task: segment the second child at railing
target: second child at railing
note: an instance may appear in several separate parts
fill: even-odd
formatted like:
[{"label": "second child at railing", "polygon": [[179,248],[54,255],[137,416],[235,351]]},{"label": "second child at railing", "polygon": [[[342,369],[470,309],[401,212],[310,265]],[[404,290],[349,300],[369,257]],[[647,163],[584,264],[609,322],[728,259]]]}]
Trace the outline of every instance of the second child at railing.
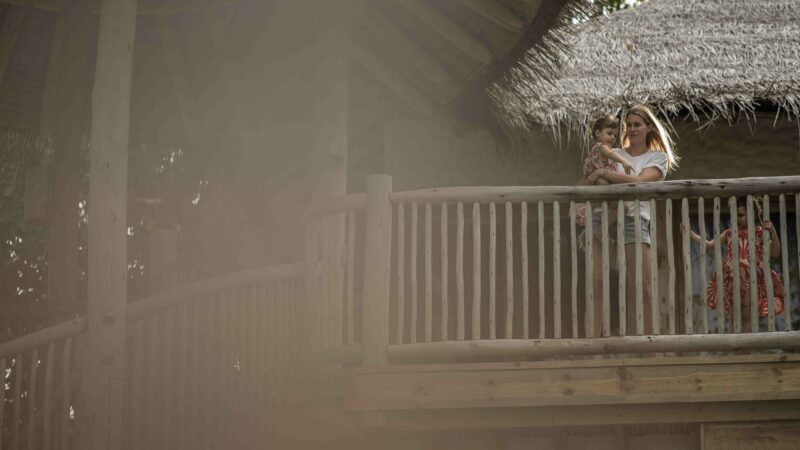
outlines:
[{"label": "second child at railing", "polygon": [[[770,243],[770,257],[777,258],[780,254],[780,242],[772,222],[767,218],[762,219],[762,210],[758,202],[754,202],[757,210],[760,224],[754,226],[754,230],[749,230],[746,204],[745,199],[740,198],[737,203],[737,230],[738,240],[733,234],[733,228],[729,228],[720,234],[719,244],[726,247],[723,263],[722,287],[725,311],[730,313],[734,300],[734,277],[735,263],[733,259],[733,244],[738,241],[738,261],[742,330],[751,333],[751,279],[750,270],[756,270],[756,287],[758,316],[763,317],[768,316],[769,306],[767,283],[764,273],[766,263],[769,268],[769,262],[765,260],[763,240],[765,232],[769,233]],[[781,314],[784,308],[785,292],[779,276],[774,270],[769,269],[772,287],[775,316]],[[706,290],[706,296],[709,307],[716,310],[717,291],[720,287],[716,272],[713,274]],[[715,247],[715,239],[705,240],[694,231],[690,231],[691,239],[701,245],[705,245],[708,251]],[[751,233],[755,244],[755,268],[750,267],[749,233]],[[733,315],[729,314],[729,330],[734,330]],[[682,223],[681,232],[687,225]]]}]

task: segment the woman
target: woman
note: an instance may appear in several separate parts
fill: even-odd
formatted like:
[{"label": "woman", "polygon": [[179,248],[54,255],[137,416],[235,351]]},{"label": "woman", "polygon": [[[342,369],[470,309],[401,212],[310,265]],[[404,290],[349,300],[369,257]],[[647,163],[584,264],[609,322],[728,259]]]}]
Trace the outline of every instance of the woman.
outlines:
[{"label": "woman", "polygon": [[[623,148],[615,150],[629,161],[633,169],[630,173],[623,173],[605,169],[598,169],[587,176],[587,182],[594,184],[602,178],[611,184],[653,182],[664,180],[667,174],[676,167],[678,159],[674,151],[671,138],[662,124],[646,106],[636,105],[628,110],[624,120],[621,144]],[[652,305],[650,281],[650,244],[649,223],[652,218],[649,202],[641,201],[639,211],[635,210],[635,202],[625,202],[625,218],[624,222],[625,254],[627,265],[627,302],[628,334],[635,334],[636,302],[635,290],[636,272],[635,215],[640,216],[641,238],[641,256],[643,299],[644,334],[652,334]],[[594,265],[593,283],[594,289],[594,316],[595,330],[602,330],[602,301],[601,240],[596,238],[593,245]]]}]

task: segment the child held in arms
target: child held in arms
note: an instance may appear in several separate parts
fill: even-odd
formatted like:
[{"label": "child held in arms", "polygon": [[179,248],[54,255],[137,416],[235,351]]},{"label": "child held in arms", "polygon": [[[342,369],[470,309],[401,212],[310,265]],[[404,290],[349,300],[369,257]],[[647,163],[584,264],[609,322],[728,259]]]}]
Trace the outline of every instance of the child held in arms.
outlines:
[{"label": "child held in arms", "polygon": [[[593,143],[584,162],[582,172],[584,177],[579,184],[586,184],[588,176],[599,169],[605,169],[616,172],[624,172],[630,174],[633,166],[620,153],[613,151],[613,146],[616,142],[619,125],[618,120],[611,116],[603,116],[596,119],[592,124],[590,132]],[[577,210],[577,223],[585,227],[586,213],[585,205],[580,205]],[[598,178],[589,184],[601,185],[609,185],[608,181],[603,178]],[[612,218],[616,216],[612,214]]]}]

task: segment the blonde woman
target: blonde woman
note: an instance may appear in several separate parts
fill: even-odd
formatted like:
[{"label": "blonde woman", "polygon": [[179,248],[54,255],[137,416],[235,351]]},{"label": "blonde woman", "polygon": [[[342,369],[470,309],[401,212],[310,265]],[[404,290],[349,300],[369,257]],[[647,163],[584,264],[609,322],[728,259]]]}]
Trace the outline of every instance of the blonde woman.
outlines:
[{"label": "blonde woman", "polygon": [[[630,173],[624,173],[601,168],[587,176],[587,180],[594,185],[601,178],[612,184],[654,182],[663,181],[668,173],[677,166],[678,159],[673,148],[673,143],[664,126],[646,106],[636,105],[627,111],[623,125],[621,144],[623,148],[614,150],[631,163],[632,169]],[[627,263],[627,323],[628,334],[635,334],[635,274],[636,270],[635,219],[636,214],[640,217],[641,235],[644,334],[652,334],[652,303],[650,285],[650,244],[649,223],[652,218],[649,202],[640,202],[640,209],[636,211],[634,202],[625,202],[625,255]],[[593,274],[594,296],[594,330],[602,330],[602,272],[596,269]],[[599,239],[594,242],[594,268],[601,268],[601,243]],[[596,337],[601,333],[595,331]]]}]

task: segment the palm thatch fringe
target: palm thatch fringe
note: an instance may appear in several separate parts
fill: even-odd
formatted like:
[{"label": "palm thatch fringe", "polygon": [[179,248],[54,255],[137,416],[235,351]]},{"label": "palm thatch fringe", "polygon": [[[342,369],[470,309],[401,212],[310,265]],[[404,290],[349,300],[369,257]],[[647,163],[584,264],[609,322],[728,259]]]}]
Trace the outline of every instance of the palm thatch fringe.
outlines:
[{"label": "palm thatch fringe", "polygon": [[[747,0],[652,0],[642,5],[580,24],[572,34],[565,28],[553,30],[547,41],[566,42],[568,48],[557,45],[558,55],[551,59],[541,52],[529,52],[524,61],[510,71],[506,78],[488,88],[499,118],[511,138],[522,138],[535,127],[544,126],[560,137],[562,131],[584,134],[588,122],[597,115],[618,113],[634,103],[648,104],[668,119],[686,111],[695,121],[732,120],[739,112],[750,116],[759,102],[771,102],[790,117],[800,117],[800,0],[778,0],[767,2]],[[541,77],[544,68],[556,70],[555,78]]]}]

